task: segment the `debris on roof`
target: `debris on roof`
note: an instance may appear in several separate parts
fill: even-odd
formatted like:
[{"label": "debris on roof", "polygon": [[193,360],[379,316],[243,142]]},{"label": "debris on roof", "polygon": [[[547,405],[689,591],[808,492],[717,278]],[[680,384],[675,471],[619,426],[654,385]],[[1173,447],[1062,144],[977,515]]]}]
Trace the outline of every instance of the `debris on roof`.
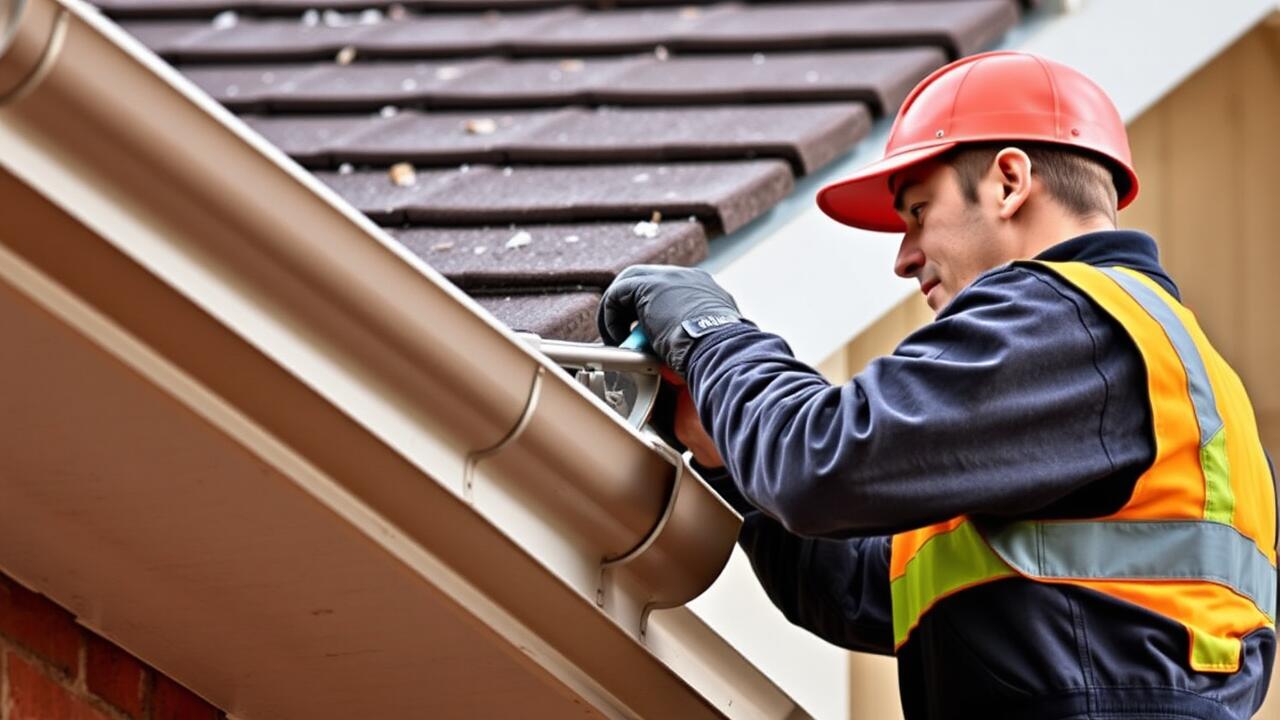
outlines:
[{"label": "debris on roof", "polygon": [[694,264],[706,256],[708,240],[740,229],[790,194],[796,177],[816,171],[853,148],[877,119],[892,114],[916,81],[951,58],[987,49],[1018,21],[1017,0],[855,0],[815,2],[700,2],[661,0],[92,0],[110,17],[411,249],[514,328],[565,339],[595,338],[594,305],[602,288],[626,265],[641,262]]}]

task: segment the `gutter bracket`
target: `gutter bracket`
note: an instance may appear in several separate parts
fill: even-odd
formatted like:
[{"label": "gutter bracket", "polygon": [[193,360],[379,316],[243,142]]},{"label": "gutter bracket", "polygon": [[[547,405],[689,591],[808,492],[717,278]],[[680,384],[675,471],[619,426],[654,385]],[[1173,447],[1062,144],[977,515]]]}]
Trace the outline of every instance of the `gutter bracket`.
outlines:
[{"label": "gutter bracket", "polygon": [[[671,491],[663,511],[654,526],[642,541],[630,550],[620,555],[604,558],[601,563],[596,596],[597,607],[604,608],[606,601],[606,589],[616,584],[616,573],[630,563],[644,555],[656,542],[663,532],[674,513],[681,488],[686,482],[687,466],[682,456],[654,434],[645,432],[652,448],[675,466],[676,472]],[[640,610],[638,629],[639,636],[643,640],[646,634],[648,617],[652,610],[677,606],[682,603],[669,603],[656,600],[649,600],[644,603]]]},{"label": "gutter bracket", "polygon": [[497,443],[489,447],[471,451],[465,459],[463,478],[463,498],[470,504],[474,503],[474,485],[476,468],[481,461],[500,452],[506,447],[517,441],[531,422],[537,408],[546,371],[544,366],[538,364],[532,379],[528,396],[521,414],[512,427]]}]

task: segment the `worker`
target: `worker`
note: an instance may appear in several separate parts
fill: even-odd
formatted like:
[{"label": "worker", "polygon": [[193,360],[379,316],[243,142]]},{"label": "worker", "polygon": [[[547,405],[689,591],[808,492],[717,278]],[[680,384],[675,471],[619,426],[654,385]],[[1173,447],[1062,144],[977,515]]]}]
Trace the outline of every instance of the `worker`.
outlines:
[{"label": "worker", "polygon": [[[903,233],[894,271],[917,282],[936,318],[844,385],[833,385],[794,357],[785,342],[745,319],[732,297],[700,269],[639,265],[621,273],[602,298],[597,321],[605,342],[621,342],[638,322],[663,360],[686,379],[695,411],[677,419],[678,433],[713,486],[745,515],[739,540],[766,592],[789,620],[840,647],[897,656],[901,702],[906,718],[1180,718],[1210,720],[1250,717],[1263,701],[1275,654],[1275,479],[1242,384],[1205,337],[1144,233],[1116,229],[1116,214],[1139,190],[1123,123],[1105,92],[1078,71],[1033,55],[997,51],[961,59],[927,76],[903,102],[882,159],[819,192],[818,206],[837,221],[858,228]],[[779,281],[777,292],[804,292]]]}]

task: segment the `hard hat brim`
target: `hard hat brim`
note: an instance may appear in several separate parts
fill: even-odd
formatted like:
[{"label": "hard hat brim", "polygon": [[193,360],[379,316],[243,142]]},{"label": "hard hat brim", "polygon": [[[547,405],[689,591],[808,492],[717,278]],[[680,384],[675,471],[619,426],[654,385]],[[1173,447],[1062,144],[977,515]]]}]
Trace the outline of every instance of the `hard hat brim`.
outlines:
[{"label": "hard hat brim", "polygon": [[900,152],[865,166],[851,176],[823,187],[817,194],[817,204],[822,211],[837,222],[854,227],[881,232],[906,232],[906,226],[894,208],[894,197],[889,187],[889,178],[894,174],[943,154],[957,145],[954,141]]}]

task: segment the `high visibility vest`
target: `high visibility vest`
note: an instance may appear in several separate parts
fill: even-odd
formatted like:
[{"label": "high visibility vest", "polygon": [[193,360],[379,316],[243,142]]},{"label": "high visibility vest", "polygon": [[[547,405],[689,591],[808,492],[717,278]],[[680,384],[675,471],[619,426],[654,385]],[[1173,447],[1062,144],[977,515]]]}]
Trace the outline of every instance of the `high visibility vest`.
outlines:
[{"label": "high visibility vest", "polygon": [[1200,672],[1234,672],[1240,668],[1243,635],[1261,628],[1273,629],[1276,609],[1275,491],[1250,402],[1238,377],[1207,341],[1193,314],[1149,278],[1126,268],[1098,268],[1081,263],[1017,263],[1047,269],[1084,293],[1128,332],[1145,363],[1155,445],[1155,461],[1137,480],[1128,503],[1111,515],[1086,519],[995,522],[962,517],[893,536],[890,571],[895,647],[900,647],[935,602],[977,584],[1018,576],[1036,581],[1084,587],[1139,606],[1182,624],[1189,634],[1189,667]]}]

